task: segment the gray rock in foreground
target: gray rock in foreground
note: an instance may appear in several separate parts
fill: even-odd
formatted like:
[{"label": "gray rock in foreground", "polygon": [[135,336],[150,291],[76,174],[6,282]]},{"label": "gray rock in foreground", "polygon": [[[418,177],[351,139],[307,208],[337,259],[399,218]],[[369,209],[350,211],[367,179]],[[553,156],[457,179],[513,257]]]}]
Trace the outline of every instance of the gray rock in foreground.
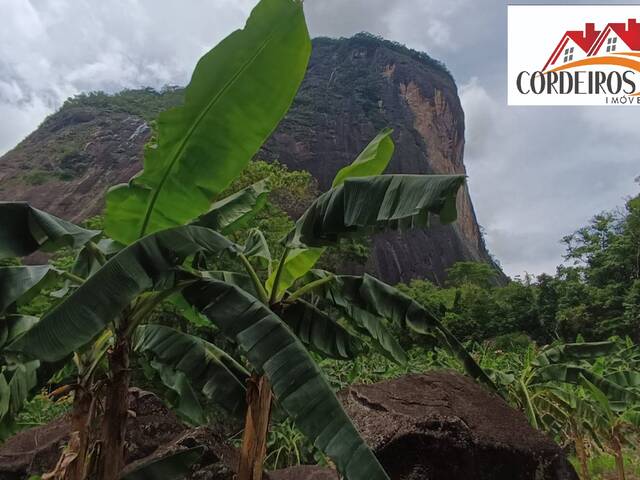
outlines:
[{"label": "gray rock in foreground", "polygon": [[355,385],[341,392],[339,396],[348,413],[393,480],[578,480],[577,475],[560,448],[547,436],[531,427],[523,415],[509,406],[498,396],[489,392],[470,378],[451,371],[435,371],[427,374],[412,375],[371,385]]}]

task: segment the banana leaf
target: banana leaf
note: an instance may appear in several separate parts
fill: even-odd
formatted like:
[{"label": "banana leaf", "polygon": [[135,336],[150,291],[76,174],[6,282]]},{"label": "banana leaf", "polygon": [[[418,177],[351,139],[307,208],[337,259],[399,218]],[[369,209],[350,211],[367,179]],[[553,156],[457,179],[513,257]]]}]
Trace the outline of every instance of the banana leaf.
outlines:
[{"label": "banana leaf", "polygon": [[127,184],[117,186],[108,191],[105,219],[106,232],[113,239],[128,244],[145,234],[189,222],[208,211],[214,198],[236,178],[273,131],[290,106],[306,71],[311,45],[303,13],[302,2],[297,0],[262,0],[253,10],[244,28],[232,33],[201,58],[186,89],[184,105],[161,113],[157,121],[157,144],[145,148],[144,169]]},{"label": "banana leaf", "polygon": [[394,144],[390,137],[393,130],[389,128],[385,128],[372,140],[351,164],[346,166],[339,170],[333,180],[332,187],[336,187],[342,184],[348,178],[369,176],[382,174],[390,161],[394,151]]},{"label": "banana leaf", "polygon": [[281,317],[304,344],[326,356],[337,359],[353,359],[361,349],[360,341],[327,314],[304,300],[297,300],[294,304],[284,306],[280,315]]},{"label": "banana leaf", "polygon": [[265,286],[267,292],[271,293],[273,289],[277,289],[275,299],[280,300],[286,290],[292,286],[296,281],[310,271],[324,252],[324,248],[297,248],[288,252],[280,271],[280,275],[276,286],[276,277],[278,273],[277,269],[273,271],[266,281]]},{"label": "banana leaf", "polygon": [[266,239],[261,231],[256,228],[250,230],[244,246],[243,253],[249,258],[255,257],[260,258],[269,263],[272,261],[271,253]]},{"label": "banana leaf", "polygon": [[6,430],[5,424],[12,420],[15,415],[21,408],[23,404],[28,398],[31,392],[38,384],[37,370],[39,366],[39,361],[36,360],[27,362],[5,365],[0,368],[0,430]]},{"label": "banana leaf", "polygon": [[336,244],[340,238],[355,234],[393,229],[404,229],[428,226],[431,214],[438,214],[441,223],[450,223],[456,219],[456,194],[466,178],[462,175],[381,175],[346,179],[343,183],[318,197],[296,223],[295,227],[289,234],[286,241],[289,247],[296,248],[301,246],[318,247]]},{"label": "banana leaf", "polygon": [[[339,186],[348,178],[376,175],[383,173],[387,166],[393,153],[394,145],[390,137],[392,129],[384,129],[371,141],[352,163],[339,171],[333,181],[333,187]],[[279,300],[287,289],[292,286],[295,281],[312,269],[323,253],[324,249],[302,248],[295,248],[285,257],[278,283],[275,287],[277,291],[274,299]],[[265,288],[269,292],[273,291],[276,272],[270,274]],[[290,241],[291,245],[299,247],[297,240]]]},{"label": "banana leaf", "polygon": [[41,289],[52,285],[54,280],[58,275],[58,271],[47,265],[40,266],[22,266],[0,267],[0,315],[9,307],[17,303],[26,303],[36,295]]},{"label": "banana leaf", "polygon": [[605,379],[606,379],[622,387],[628,388],[632,388],[640,391],[640,372],[631,370],[622,370],[603,375]]},{"label": "banana leaf", "polygon": [[194,389],[186,374],[160,362],[152,361],[149,364],[158,374],[163,384],[175,394],[174,396],[167,395],[167,399],[177,413],[193,425],[202,425],[207,421],[202,407]]},{"label": "banana leaf", "polygon": [[264,206],[266,203],[267,197],[270,190],[265,180],[262,180],[214,203],[208,212],[200,216],[194,224],[207,227],[226,235],[234,231],[247,225]]},{"label": "banana leaf", "polygon": [[611,424],[615,422],[615,414],[612,408],[612,406],[606,394],[599,388],[588,380],[580,373],[580,383],[589,393],[591,398],[595,400],[600,407],[599,412]]},{"label": "banana leaf", "polygon": [[85,229],[35,208],[24,202],[0,202],[0,224],[2,228],[0,232],[0,259],[27,256],[39,250],[47,252],[51,252],[64,247],[79,248],[97,236],[101,232]]},{"label": "banana leaf", "polygon": [[[326,284],[322,293],[323,297],[338,307],[347,311],[352,310],[354,306],[372,314],[389,320],[404,328],[409,328],[418,333],[429,336],[435,332],[441,336],[452,353],[458,357],[468,374],[497,392],[497,388],[491,379],[482,369],[459,341],[438,319],[434,314],[417,302],[397,289],[369,275],[362,276],[338,276],[336,281]],[[319,270],[315,270],[310,274],[319,279],[329,273]]]},{"label": "banana leaf", "polygon": [[0,350],[6,344],[8,344],[23,334],[35,325],[39,320],[37,317],[25,315],[12,314],[0,319]]},{"label": "banana leaf", "polygon": [[86,245],[79,251],[71,270],[72,273],[82,278],[88,278],[100,268],[105,261],[123,248],[123,245],[111,239],[103,238],[95,244],[91,243]]},{"label": "banana leaf", "polygon": [[254,285],[249,275],[241,273],[228,271],[205,271],[200,274],[206,279],[218,280],[238,287],[255,297],[258,295]]},{"label": "banana leaf", "polygon": [[355,305],[351,304],[347,308],[343,308],[344,314],[351,320],[351,324],[361,332],[371,339],[377,350],[391,360],[401,364],[407,363],[407,354],[400,344],[395,335],[390,329],[387,320],[383,317],[372,313]]},{"label": "banana leaf", "polygon": [[239,288],[219,281],[211,280],[193,285],[184,290],[184,297],[211,319],[225,335],[237,342],[254,368],[267,376],[279,405],[293,420],[301,431],[322,451],[330,457],[347,480],[382,480],[388,477],[373,454],[362,439],[341,406],[331,388],[303,345],[282,320],[258,300]]},{"label": "banana leaf", "polygon": [[553,346],[544,349],[532,360],[532,365],[537,366],[541,366],[585,360],[589,360],[593,361],[599,357],[605,356],[610,354],[619,348],[616,342],[610,341],[603,341],[599,342],[590,342],[570,343]]},{"label": "banana leaf", "polygon": [[535,374],[535,378],[536,382],[552,381],[580,385],[582,377],[592,383],[606,395],[609,400],[615,402],[625,402],[634,403],[640,401],[640,394],[631,389],[616,384],[600,375],[578,365],[564,364],[552,364],[536,369]]},{"label": "banana leaf", "polygon": [[[244,412],[246,391],[245,382],[249,375],[247,371],[231,357],[216,346],[197,337],[192,336],[163,325],[142,325],[136,331],[134,345],[135,351],[151,356],[154,361],[175,371],[183,373],[190,384],[208,398],[215,401],[232,413],[239,414]],[[173,381],[177,378],[170,378],[169,372],[164,372],[168,380]],[[197,418],[197,414],[189,417]]]},{"label": "banana leaf", "polygon": [[185,226],[158,232],[143,238],[118,253],[76,290],[44,316],[36,325],[7,347],[32,357],[50,362],[61,359],[90,341],[119,316],[126,307],[140,294],[149,290],[166,290],[174,287],[179,277],[177,269],[188,256],[200,251],[215,253],[236,248],[231,242],[216,232],[203,227]]}]

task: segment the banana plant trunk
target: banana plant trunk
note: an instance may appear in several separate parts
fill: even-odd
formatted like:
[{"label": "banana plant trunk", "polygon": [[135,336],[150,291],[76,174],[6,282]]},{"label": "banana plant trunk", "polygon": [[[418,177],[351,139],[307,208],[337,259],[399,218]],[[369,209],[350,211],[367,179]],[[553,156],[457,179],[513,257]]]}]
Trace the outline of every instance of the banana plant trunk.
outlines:
[{"label": "banana plant trunk", "polygon": [[612,440],[612,449],[614,453],[617,475],[618,480],[626,480],[626,476],[624,466],[624,458],[621,443],[616,432],[615,431]]},{"label": "banana plant trunk", "polygon": [[574,438],[575,447],[576,451],[576,455],[579,461],[580,465],[580,476],[581,480],[591,480],[588,468],[588,461],[586,449],[584,440],[582,436],[576,434]]},{"label": "banana plant trunk", "polygon": [[253,375],[248,383],[247,394],[247,402],[248,406],[245,418],[245,425],[238,469],[237,480],[262,480],[268,433],[272,401],[272,394],[270,385],[266,377]]},{"label": "banana plant trunk", "polygon": [[69,480],[83,480],[87,478],[90,464],[89,453],[91,441],[93,398],[92,394],[80,384],[74,394],[71,421],[71,427],[72,435],[77,434],[78,439],[76,457],[67,472],[65,478]]},{"label": "banana plant trunk", "polygon": [[116,337],[113,349],[109,355],[110,380],[107,385],[102,430],[102,452],[100,458],[100,464],[98,480],[118,480],[124,466],[125,438],[126,425],[128,414],[128,395],[130,379],[129,358],[130,345],[127,335],[120,332]]}]

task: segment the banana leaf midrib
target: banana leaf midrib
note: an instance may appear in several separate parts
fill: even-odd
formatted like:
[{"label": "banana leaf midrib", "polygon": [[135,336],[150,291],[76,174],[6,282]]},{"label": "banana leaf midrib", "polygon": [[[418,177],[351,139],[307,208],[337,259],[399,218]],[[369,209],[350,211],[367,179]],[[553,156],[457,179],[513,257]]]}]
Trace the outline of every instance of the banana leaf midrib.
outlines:
[{"label": "banana leaf midrib", "polygon": [[272,40],[281,24],[290,19],[294,15],[292,14],[283,19],[274,26],[268,36],[250,59],[248,59],[233,77],[227,81],[220,91],[210,100],[205,109],[201,111],[196,120],[183,138],[177,150],[157,187],[154,188],[152,196],[149,201],[138,239],[144,237],[158,198],[163,187],[178,160],[181,156],[189,140],[204,118],[222,96],[248,67],[254,62]]}]

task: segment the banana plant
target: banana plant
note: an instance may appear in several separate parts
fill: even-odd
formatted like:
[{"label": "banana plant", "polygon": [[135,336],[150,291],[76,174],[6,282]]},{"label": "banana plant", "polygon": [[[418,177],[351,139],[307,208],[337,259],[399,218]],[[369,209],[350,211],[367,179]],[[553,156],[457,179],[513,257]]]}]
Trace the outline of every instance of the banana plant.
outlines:
[{"label": "banana plant", "polygon": [[588,459],[590,445],[614,454],[618,465],[621,461],[621,451],[618,447],[625,442],[621,433],[622,425],[627,429],[635,428],[640,400],[637,371],[629,368],[629,358],[635,358],[636,347],[616,339],[600,342],[581,342],[552,345],[538,350],[531,345],[522,358],[510,358],[507,369],[490,370],[490,374],[501,388],[505,390],[510,401],[524,412],[533,426],[565,439],[573,445],[579,462],[581,479],[589,480]]},{"label": "banana plant", "polygon": [[[23,361],[6,347],[11,344],[19,337],[38,323],[39,319],[33,316],[20,314],[18,310],[21,305],[29,303],[43,289],[51,288],[62,280],[82,280],[74,275],[47,265],[18,265],[16,266],[0,267],[0,438],[5,437],[12,432],[12,420],[32,391],[45,380],[47,368],[42,368],[39,359],[30,359]],[[29,255],[37,251],[52,252],[64,247],[77,249],[89,244],[98,236],[99,232],[82,228],[34,208],[23,202],[0,202],[0,223],[4,228],[0,236],[0,259],[16,258]]]},{"label": "banana plant", "polygon": [[[640,403],[619,405],[612,402],[605,392],[586,378],[582,376],[581,381],[584,388],[594,401],[598,408],[594,428],[596,432],[595,438],[601,437],[604,441],[605,450],[609,452],[614,456],[618,480],[626,480],[623,450],[623,445],[636,446],[640,428]],[[634,442],[631,437],[635,437]]]},{"label": "banana plant", "polygon": [[538,399],[544,399],[546,403],[539,401],[535,402],[539,412],[549,419],[549,423],[545,424],[545,429],[566,440],[569,445],[573,445],[579,466],[581,480],[592,480],[588,465],[590,453],[594,446],[600,445],[600,439],[595,428],[595,420],[597,415],[594,403],[579,385],[567,384],[548,385],[546,389],[538,393]]},{"label": "banana plant", "polygon": [[607,375],[600,374],[593,366],[598,359],[607,356],[614,356],[620,349],[619,342],[612,340],[600,342],[581,342],[552,345],[539,350],[534,346],[530,346],[524,355],[512,358],[507,368],[495,369],[486,369],[499,387],[505,391],[512,402],[525,412],[532,426],[539,428],[551,426],[545,424],[544,413],[554,406],[549,406],[550,400],[547,395],[549,386],[562,384],[579,385],[584,377],[604,391],[613,400],[619,402],[636,402],[640,397],[634,389],[621,382],[621,377],[630,380],[635,378],[632,371],[623,371],[611,372]]}]

